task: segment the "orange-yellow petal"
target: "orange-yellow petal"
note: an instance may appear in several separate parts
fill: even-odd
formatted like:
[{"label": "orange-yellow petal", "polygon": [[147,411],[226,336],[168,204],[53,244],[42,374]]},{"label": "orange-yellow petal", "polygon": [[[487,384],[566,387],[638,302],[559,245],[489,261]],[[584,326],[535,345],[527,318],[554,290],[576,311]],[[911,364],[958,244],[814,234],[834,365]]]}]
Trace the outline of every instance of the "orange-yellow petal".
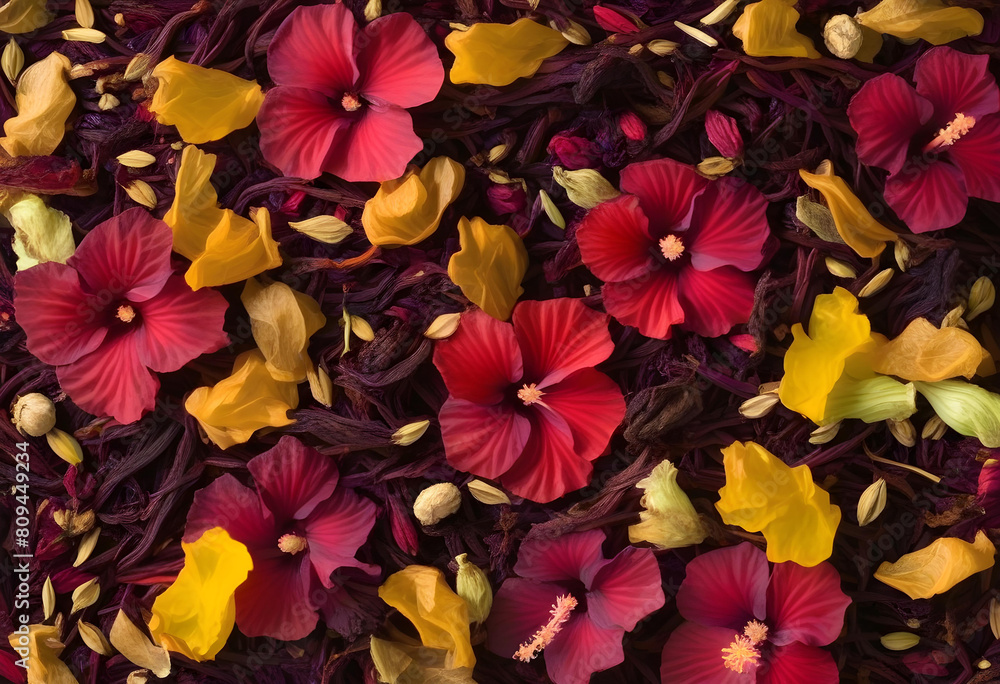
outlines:
[{"label": "orange-yellow petal", "polygon": [[875,578],[901,591],[915,600],[929,598],[947,591],[963,580],[978,572],[994,567],[996,548],[983,531],[978,531],[973,544],[954,537],[940,537],[923,549],[904,555],[894,563],[883,562],[875,573]]},{"label": "orange-yellow petal", "polygon": [[744,50],[748,56],[761,57],[795,57],[820,58],[821,54],[815,50],[812,39],[799,33],[795,27],[801,15],[793,8],[797,0],[763,0],[746,6],[743,13],[733,26],[733,34],[743,42]]},{"label": "orange-yellow petal", "polygon": [[21,75],[17,83],[15,107],[18,113],[4,123],[3,128],[6,135],[0,138],[0,146],[11,156],[35,156],[52,154],[61,143],[66,127],[66,122],[76,103],[76,97],[68,82],[68,74],[71,64],[68,58],[57,52],[52,52],[44,59],[28,67]]},{"label": "orange-yellow petal", "polygon": [[60,640],[60,627],[40,624],[19,626],[20,631],[11,633],[8,638],[11,647],[26,664],[27,684],[78,684],[78,681],[66,664],[61,661],[59,657],[65,646]]},{"label": "orange-yellow petal", "polygon": [[922,317],[912,321],[901,334],[894,339],[878,346],[871,356],[873,370],[879,373],[896,376],[911,381],[935,382],[960,376],[971,379],[987,354],[973,335],[957,327],[938,328]]},{"label": "orange-yellow petal", "polygon": [[527,269],[528,257],[522,239],[507,225],[492,225],[477,217],[470,221],[463,216],[458,223],[461,250],[451,257],[448,267],[448,274],[452,281],[461,288],[464,295],[488,314],[499,320],[508,320],[513,308],[523,289],[520,284]]},{"label": "orange-yellow petal", "polygon": [[569,44],[568,40],[559,32],[538,23],[528,18],[521,18],[511,24],[491,23],[476,23],[466,31],[454,30],[445,39],[445,47],[455,54],[455,61],[450,73],[450,80],[455,84],[465,83],[504,86],[514,82],[518,78],[529,78],[537,72],[544,60],[557,54]]},{"label": "orange-yellow petal", "polygon": [[46,25],[53,16],[46,10],[46,0],[10,0],[0,7],[0,32],[12,34],[21,34],[33,31]]},{"label": "orange-yellow petal", "polygon": [[984,19],[978,11],[970,8],[951,6],[939,0],[883,0],[869,11],[859,13],[855,18],[861,25],[883,34],[888,34],[904,40],[914,40],[923,39],[934,45],[941,45],[968,36],[980,35],[984,26]]},{"label": "orange-yellow petal", "polygon": [[302,382],[313,365],[307,353],[310,337],[325,325],[326,317],[322,314],[319,304],[309,296],[294,290],[284,283],[276,282],[263,285],[251,277],[246,282],[241,299],[250,317],[253,338],[266,359],[266,368],[276,380],[287,382]]}]

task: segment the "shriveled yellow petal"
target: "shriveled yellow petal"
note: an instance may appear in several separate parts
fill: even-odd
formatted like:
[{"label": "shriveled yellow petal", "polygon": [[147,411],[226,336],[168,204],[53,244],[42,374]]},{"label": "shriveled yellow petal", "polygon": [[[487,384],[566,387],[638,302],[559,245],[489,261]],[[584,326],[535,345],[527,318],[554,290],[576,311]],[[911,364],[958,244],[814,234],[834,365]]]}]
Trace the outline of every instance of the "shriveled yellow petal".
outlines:
[{"label": "shriveled yellow petal", "polygon": [[68,666],[58,658],[65,647],[60,640],[60,627],[37,624],[19,626],[18,630],[9,635],[8,640],[14,651],[18,653],[19,658],[25,659],[27,678],[27,684],[79,684]]},{"label": "shriveled yellow petal", "polygon": [[629,543],[647,542],[663,549],[679,548],[701,543],[708,536],[707,532],[689,498],[676,482],[678,470],[670,461],[664,460],[653,469],[649,476],[638,482],[636,486],[644,491],[641,501],[640,523],[629,526]]},{"label": "shriveled yellow petal", "polygon": [[469,619],[467,606],[464,600],[451,590],[440,570],[429,566],[411,565],[391,575],[379,589],[379,597],[389,605],[395,608],[415,626],[425,647],[448,651],[443,666],[448,669],[474,666],[476,661],[470,642]]},{"label": "shriveled yellow petal", "polygon": [[454,30],[445,39],[445,47],[455,54],[456,58],[450,73],[450,80],[455,84],[465,83],[504,86],[514,82],[518,78],[529,78],[535,74],[544,60],[557,54],[570,43],[561,33],[525,17],[510,24],[492,23],[477,23],[465,31]]},{"label": "shriveled yellow petal", "polygon": [[315,300],[281,282],[273,282],[265,286],[252,277],[246,281],[241,299],[250,317],[253,337],[266,360],[266,368],[277,381],[302,382],[313,364],[307,353],[310,337],[325,325],[326,319]]},{"label": "shriveled yellow petal", "polygon": [[716,505],[724,523],[738,526],[750,532],[762,532],[767,542],[767,557],[772,562],[791,561],[806,567],[812,567],[827,559],[832,553],[833,539],[841,518],[839,506],[831,505],[829,493],[814,484],[809,466],[790,467],[758,444],[735,442],[723,450],[726,485],[719,490],[720,500]]},{"label": "shriveled yellow petal", "polygon": [[941,45],[968,36],[980,35],[984,26],[984,19],[978,11],[970,8],[951,6],[940,0],[884,0],[867,12],[859,13],[855,18],[861,25],[883,34],[888,34],[904,40],[912,40],[923,39],[934,45]]},{"label": "shriveled yellow petal", "polygon": [[149,628],[153,639],[168,650],[181,653],[195,661],[213,660],[225,644],[235,625],[235,591],[246,579],[254,564],[244,544],[234,540],[221,526],[205,531],[196,541],[182,544],[185,560],[184,565],[173,584],[154,600]]},{"label": "shriveled yellow petal", "polygon": [[110,642],[117,651],[136,666],[152,671],[159,678],[165,678],[170,672],[171,668],[169,652],[165,649],[154,644],[150,640],[131,620],[120,608],[109,634]]},{"label": "shriveled yellow petal", "polygon": [[210,180],[216,161],[216,155],[208,154],[193,146],[186,146],[183,151],[175,182],[175,194],[173,202],[163,219],[173,230],[173,250],[192,261],[203,252],[209,235],[222,220],[223,210],[218,207],[217,193]]},{"label": "shriveled yellow petal", "polygon": [[527,269],[528,257],[522,239],[507,225],[491,225],[481,218],[475,217],[470,221],[463,216],[458,223],[461,250],[451,257],[448,267],[448,274],[452,281],[461,288],[464,295],[488,314],[499,320],[508,320],[518,297],[524,292],[520,284]]},{"label": "shriveled yellow petal", "polygon": [[175,126],[184,141],[199,144],[221,139],[230,133],[248,126],[255,118],[264,98],[263,91],[256,82],[243,79],[222,70],[206,68],[180,61],[171,56],[156,66],[151,74],[158,79],[158,87],[148,108],[154,112],[159,123]]},{"label": "shriveled yellow petal", "polygon": [[875,219],[842,178],[834,175],[832,163],[826,159],[813,174],[803,170],[799,171],[800,176],[807,185],[820,192],[833,217],[838,234],[858,255],[866,258],[878,256],[883,250],[887,241],[896,241],[896,234]]},{"label": "shriveled yellow petal", "polygon": [[34,195],[25,195],[23,199],[16,202],[2,212],[15,230],[14,251],[18,256],[17,269],[21,271],[43,262],[51,261],[64,263],[75,251],[71,222],[68,216],[59,210],[47,206],[41,198]]},{"label": "shriveled yellow petal", "polygon": [[6,135],[0,138],[0,146],[11,156],[51,155],[62,141],[66,126],[66,121],[76,103],[76,97],[69,85],[67,77],[71,64],[69,59],[57,52],[52,52],[44,59],[25,69],[18,82],[16,92],[16,103],[17,115],[7,120],[3,127]]},{"label": "shriveled yellow petal", "polygon": [[370,641],[370,653],[380,681],[389,684],[477,684],[472,677],[473,671],[471,667],[445,668],[445,660],[448,656],[448,652],[441,649],[432,649],[424,646],[417,640],[404,634],[400,630],[390,627],[386,639],[372,637]]},{"label": "shriveled yellow petal", "polygon": [[46,0],[9,0],[0,7],[0,32],[12,34],[21,34],[30,32],[45,26],[53,16],[46,10]]},{"label": "shriveled yellow petal", "polygon": [[445,210],[458,196],[464,184],[465,170],[462,165],[447,157],[436,157],[428,162],[422,170],[412,165],[401,178],[382,182],[376,196],[366,202],[362,217],[362,223],[369,240],[373,245],[386,246],[413,245],[429,237],[437,228]]},{"label": "shriveled yellow petal", "polygon": [[222,449],[248,441],[255,430],[267,427],[281,427],[293,423],[295,419],[287,418],[287,411],[298,407],[298,392],[296,383],[276,381],[267,370],[265,358],[259,350],[254,349],[239,355],[234,364],[232,374],[212,387],[201,387],[194,390],[185,402],[185,409],[198,420],[208,437]]},{"label": "shriveled yellow petal", "polygon": [[939,328],[922,317],[912,321],[901,334],[894,339],[879,346],[871,355],[873,371],[913,381],[934,382],[960,376],[971,379],[987,354],[975,337],[968,332],[956,327]]},{"label": "shriveled yellow petal", "polygon": [[923,549],[904,555],[896,563],[883,562],[874,574],[875,578],[903,592],[915,600],[929,598],[947,591],[963,580],[978,572],[994,567],[996,548],[983,531],[978,531],[973,544],[954,537],[939,538]]},{"label": "shriveled yellow petal", "polygon": [[733,35],[740,39],[747,55],[757,57],[792,57],[821,58],[820,54],[814,47],[812,40],[798,32],[795,27],[800,15],[794,8],[795,0],[762,0],[746,6],[743,13],[733,26]]}]

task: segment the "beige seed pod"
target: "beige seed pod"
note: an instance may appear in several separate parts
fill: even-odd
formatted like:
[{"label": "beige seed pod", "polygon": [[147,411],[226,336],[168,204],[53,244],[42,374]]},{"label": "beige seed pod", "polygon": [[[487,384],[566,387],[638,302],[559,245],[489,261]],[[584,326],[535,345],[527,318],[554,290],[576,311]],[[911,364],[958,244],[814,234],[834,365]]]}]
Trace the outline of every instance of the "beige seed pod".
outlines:
[{"label": "beige seed pod", "polygon": [[825,257],[825,263],[828,271],[833,275],[840,278],[845,278],[852,279],[858,277],[855,269],[845,262],[829,257]]},{"label": "beige seed pod", "polygon": [[560,31],[564,38],[573,44],[586,46],[591,44],[592,40],[588,31],[580,24],[568,18],[565,21],[567,25],[565,29],[560,29],[556,22],[550,20],[549,25],[553,30]]},{"label": "beige seed pod", "polygon": [[99,100],[98,107],[103,111],[108,111],[120,106],[120,100],[115,96],[109,93],[104,93]]},{"label": "beige seed pod", "polygon": [[75,28],[62,31],[61,35],[64,40],[71,42],[85,42],[98,44],[105,42],[106,36],[102,31],[90,28]]},{"label": "beige seed pod", "polygon": [[157,198],[151,186],[143,180],[134,180],[127,185],[123,186],[126,192],[131,199],[137,203],[150,209],[156,208]]},{"label": "beige seed pod", "polygon": [[642,44],[635,44],[629,48],[628,53],[634,56],[640,54],[644,49]]},{"label": "beige seed pod", "polygon": [[709,47],[715,47],[719,44],[717,40],[705,32],[679,21],[674,21],[674,26],[691,37]]},{"label": "beige seed pod", "polygon": [[127,66],[123,76],[126,81],[132,82],[141,80],[153,66],[153,59],[151,55],[141,53],[137,53],[132,59]]},{"label": "beige seed pod", "polygon": [[703,25],[714,25],[724,20],[734,11],[738,4],[738,0],[725,0],[699,22]]},{"label": "beige seed pod", "polygon": [[776,407],[780,400],[777,394],[771,393],[767,393],[752,398],[742,403],[739,409],[740,414],[745,418],[752,419],[757,419],[766,416]]},{"label": "beige seed pod", "polygon": [[487,153],[487,161],[492,164],[494,164],[506,158],[511,148],[509,144],[504,143],[493,146]]},{"label": "beige seed pod", "polygon": [[381,0],[368,0],[364,9],[364,16],[367,21],[373,21],[381,16],[383,7]]},{"label": "beige seed pod", "polygon": [[413,511],[416,518],[425,526],[436,524],[445,518],[455,513],[461,505],[461,493],[455,485],[450,483],[438,483],[425,489],[418,494],[414,504]]},{"label": "beige seed pod", "polygon": [[825,444],[833,440],[837,435],[842,425],[842,421],[823,426],[818,428],[812,432],[808,441],[812,444]]},{"label": "beige seed pod", "polygon": [[20,433],[35,437],[39,437],[46,434],[55,427],[56,420],[55,407],[52,401],[47,397],[39,393],[30,393],[19,396],[11,410],[12,422]]},{"label": "beige seed pod", "polygon": [[916,431],[914,426],[910,420],[906,419],[899,421],[889,419],[886,422],[893,437],[902,445],[908,447],[914,447],[916,440]]},{"label": "beige seed pod", "polygon": [[904,632],[895,632],[883,635],[880,639],[881,644],[888,650],[897,651],[907,650],[917,645],[921,638],[916,634]]},{"label": "beige seed pod", "polygon": [[364,319],[355,315],[351,315],[351,324],[350,322],[351,331],[360,339],[367,342],[373,341],[375,337],[375,334],[370,324]]},{"label": "beige seed pod", "polygon": [[56,599],[56,596],[50,575],[44,583],[42,592],[43,612],[44,619],[47,620],[51,617],[54,612]]},{"label": "beige seed pod", "polygon": [[333,396],[333,385],[332,380],[326,370],[319,366],[307,370],[307,378],[312,396],[318,402],[323,405],[328,407],[332,406]]},{"label": "beige seed pod", "polygon": [[483,570],[467,560],[467,553],[459,554],[455,559],[459,567],[456,579],[456,593],[465,600],[468,610],[470,623],[484,623],[489,615],[492,607],[493,597],[492,588],[488,578]]},{"label": "beige seed pod", "polygon": [[697,165],[696,169],[698,173],[711,179],[717,178],[725,175],[729,173],[735,168],[735,164],[731,159],[720,156],[713,156],[703,160]]},{"label": "beige seed pod", "polygon": [[656,73],[657,79],[662,85],[666,87],[671,89],[675,87],[676,83],[675,79],[664,71],[657,71]]},{"label": "beige seed pod", "polygon": [[840,14],[832,17],[826,24],[823,31],[823,36],[826,46],[832,54],[841,59],[850,59],[857,55],[862,46],[863,34],[860,25],[851,17],[845,14]]},{"label": "beige seed pod", "polygon": [[551,222],[564,231],[567,225],[560,211],[546,191],[540,188],[539,197],[543,209]]},{"label": "beige seed pod", "polygon": [[423,420],[402,426],[394,432],[391,439],[394,444],[400,446],[409,446],[421,438],[427,430],[430,424],[430,420]]},{"label": "beige seed pod", "polygon": [[76,0],[75,7],[75,15],[77,22],[81,27],[89,29],[93,27],[95,18],[94,12],[91,4],[89,0]]},{"label": "beige seed pod", "polygon": [[9,81],[14,84],[24,65],[24,56],[23,52],[15,40],[11,37],[0,58],[0,64],[5,75]]},{"label": "beige seed pod", "polygon": [[880,477],[862,493],[859,499],[857,510],[858,522],[859,526],[866,526],[875,520],[883,511],[885,507],[887,498],[887,488],[885,480]]},{"label": "beige seed pod", "polygon": [[150,680],[149,677],[151,673],[148,670],[143,669],[134,671],[127,676],[126,684],[148,684]]},{"label": "beige seed pod", "polygon": [[169,674],[171,669],[169,652],[165,649],[152,643],[143,631],[135,625],[123,611],[119,610],[109,634],[109,639],[113,647],[124,657],[132,663],[142,669],[130,675],[129,683],[133,682],[131,676],[140,673],[145,673],[145,679],[134,680],[140,684],[148,680],[148,675],[150,671],[160,678],[164,678]]},{"label": "beige seed pod", "polygon": [[45,433],[46,440],[49,446],[56,455],[63,460],[72,465],[79,465],[83,460],[83,451],[77,440],[71,435],[57,428],[53,428]]},{"label": "beige seed pod", "polygon": [[910,258],[910,250],[908,245],[901,239],[896,239],[894,247],[894,257],[898,266],[902,272],[906,272],[909,266]]},{"label": "beige seed pod", "polygon": [[113,652],[112,647],[102,632],[95,626],[81,620],[77,622],[77,627],[82,640],[92,650],[104,656],[111,656]]},{"label": "beige seed pod", "polygon": [[93,552],[95,548],[100,535],[101,527],[95,527],[82,538],[78,550],[77,556],[72,567],[78,567],[84,563],[90,556]]},{"label": "beige seed pod", "polygon": [[474,498],[480,502],[489,505],[510,504],[510,499],[503,491],[481,480],[476,479],[468,482],[467,487]]},{"label": "beige seed pod", "polygon": [[962,316],[965,311],[965,306],[960,304],[947,313],[943,318],[940,326],[942,330],[949,327],[961,327]]},{"label": "beige seed pod", "polygon": [[858,298],[863,298],[875,295],[883,289],[889,282],[892,278],[894,273],[891,268],[887,268],[876,274],[858,293]]},{"label": "beige seed pod", "polygon": [[553,169],[553,179],[566,190],[568,198],[576,205],[586,209],[591,209],[603,202],[617,197],[621,194],[606,179],[593,169],[566,170],[556,165]]},{"label": "beige seed pod", "polygon": [[944,436],[948,429],[948,425],[938,416],[934,414],[924,425],[921,432],[921,438],[935,441],[939,440]]},{"label": "beige seed pod", "polygon": [[95,577],[77,587],[72,594],[72,599],[73,603],[71,613],[75,613],[94,604],[98,600],[100,593],[100,586],[98,582],[98,578]]},{"label": "beige seed pod", "polygon": [[990,600],[989,607],[989,622],[991,630],[995,638],[1000,639],[1000,602],[995,597]]},{"label": "beige seed pod", "polygon": [[971,321],[976,317],[992,308],[995,302],[996,296],[996,290],[994,285],[988,277],[982,276],[976,280],[971,289],[968,304],[968,311],[965,317],[967,321]]},{"label": "beige seed pod", "polygon": [[438,340],[448,338],[457,331],[461,317],[461,313],[451,313],[447,314],[443,314],[434,319],[423,334],[428,338]]},{"label": "beige seed pod", "polygon": [[322,215],[296,222],[289,222],[289,226],[295,230],[315,240],[328,244],[337,244],[353,233],[353,229],[345,222],[331,215]]},{"label": "beige seed pod", "polygon": [[117,159],[121,165],[131,168],[144,168],[154,163],[157,159],[151,154],[141,150],[131,150],[118,156]]},{"label": "beige seed pod", "polygon": [[649,51],[658,56],[667,56],[676,51],[680,44],[676,42],[664,39],[654,39],[646,43],[646,47]]}]

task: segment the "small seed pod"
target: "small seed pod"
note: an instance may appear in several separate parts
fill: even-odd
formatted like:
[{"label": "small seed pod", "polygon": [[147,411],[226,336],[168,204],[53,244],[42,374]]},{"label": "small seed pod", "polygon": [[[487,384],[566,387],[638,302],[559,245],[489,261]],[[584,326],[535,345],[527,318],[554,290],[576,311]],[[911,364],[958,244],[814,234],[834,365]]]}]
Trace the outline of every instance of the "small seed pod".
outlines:
[{"label": "small seed pod", "polygon": [[44,435],[55,427],[56,420],[54,404],[49,398],[39,393],[30,393],[18,397],[12,409],[12,422],[20,433],[35,437],[39,437]]},{"label": "small seed pod", "polygon": [[440,483],[431,486],[420,492],[415,501],[413,508],[414,515],[423,525],[427,526],[436,524],[445,518],[455,513],[461,505],[461,491],[452,483]]}]

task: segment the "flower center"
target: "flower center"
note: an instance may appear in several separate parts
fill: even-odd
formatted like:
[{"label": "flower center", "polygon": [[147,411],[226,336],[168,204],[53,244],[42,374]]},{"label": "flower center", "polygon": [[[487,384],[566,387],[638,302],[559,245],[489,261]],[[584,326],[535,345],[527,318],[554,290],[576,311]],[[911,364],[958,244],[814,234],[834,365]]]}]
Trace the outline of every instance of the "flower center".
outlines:
[{"label": "flower center", "polygon": [[947,126],[939,130],[937,136],[929,143],[924,147],[923,152],[930,152],[953,144],[972,129],[976,122],[975,118],[971,116],[967,116],[961,113],[957,113],[952,121],[947,124]]},{"label": "flower center", "polygon": [[362,104],[357,94],[353,93],[345,93],[342,98],[341,103],[342,107],[349,112],[354,112],[361,108]]},{"label": "flower center", "polygon": [[527,663],[538,655],[553,639],[559,633],[564,623],[570,618],[572,610],[578,606],[577,600],[569,593],[558,597],[550,611],[551,619],[533,635],[531,641],[522,644],[512,657]]},{"label": "flower center", "polygon": [[295,534],[286,534],[279,538],[278,543],[278,548],[283,552],[295,555],[307,549],[309,544],[306,539]]},{"label": "flower center", "polygon": [[535,383],[527,384],[517,391],[517,396],[526,406],[538,403],[542,403],[540,400],[545,393],[537,388]]},{"label": "flower center", "polygon": [[735,635],[734,640],[728,647],[722,649],[722,657],[727,668],[742,675],[749,667],[755,667],[759,662],[761,653],[757,646],[766,641],[768,630],[767,626],[756,620],[752,620],[746,624],[743,635]]},{"label": "flower center", "polygon": [[683,253],[685,249],[684,245],[680,238],[675,235],[669,235],[659,240],[659,247],[664,257],[671,262],[677,260]]},{"label": "flower center", "polygon": [[136,312],[130,305],[122,305],[117,308],[116,317],[117,319],[125,323],[130,323],[136,318]]}]

